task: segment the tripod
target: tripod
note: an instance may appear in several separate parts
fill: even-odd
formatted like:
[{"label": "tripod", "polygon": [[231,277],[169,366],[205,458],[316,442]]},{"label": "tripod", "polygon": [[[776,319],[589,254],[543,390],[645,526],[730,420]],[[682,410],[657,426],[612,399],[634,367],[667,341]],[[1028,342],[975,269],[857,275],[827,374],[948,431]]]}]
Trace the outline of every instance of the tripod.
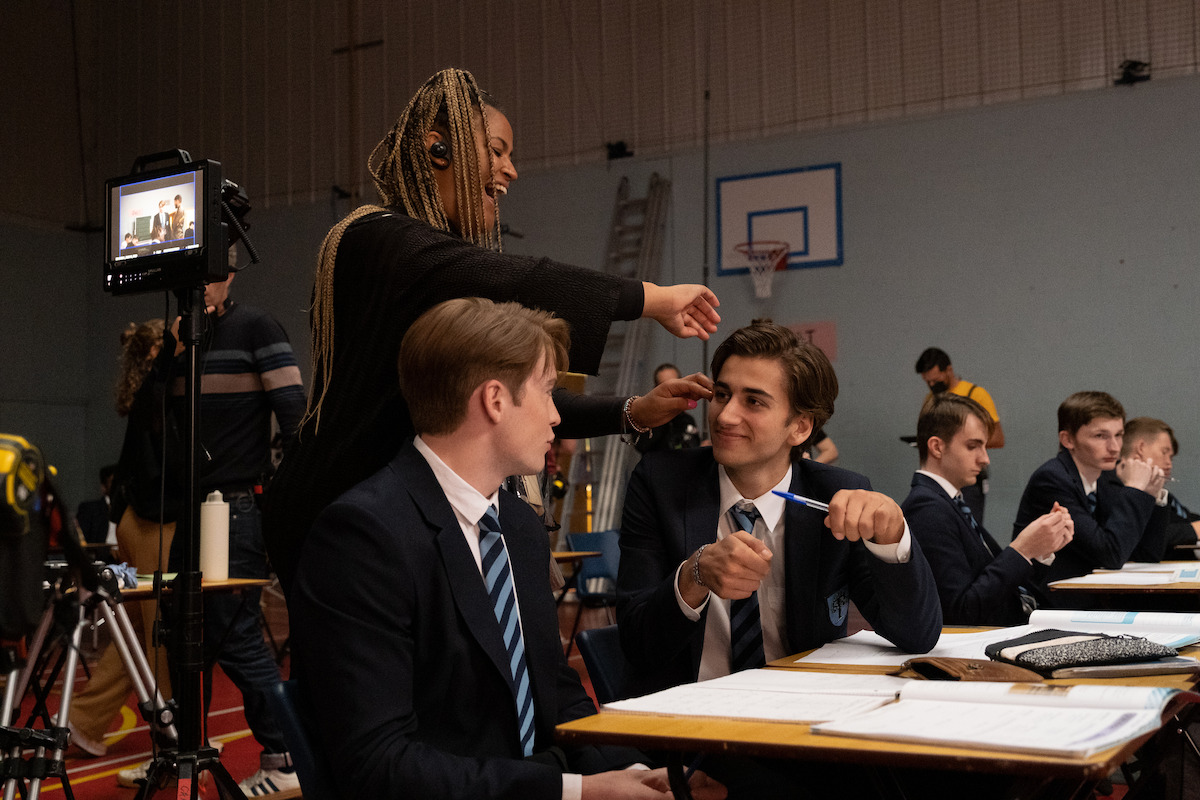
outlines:
[{"label": "tripod", "polygon": [[[153,672],[124,607],[116,576],[108,565],[99,566],[99,585],[94,592],[82,587],[75,593],[64,592],[68,577],[65,564],[51,564],[49,568],[61,570],[54,584],[54,593],[35,631],[27,654],[23,656],[16,648],[6,648],[2,658],[8,677],[1,720],[13,720],[20,699],[32,683],[36,701],[24,728],[3,728],[0,755],[12,759],[2,774],[6,777],[4,800],[11,800],[18,779],[29,779],[31,783],[26,797],[36,798],[40,792],[40,780],[46,777],[61,777],[67,798],[73,797],[67,777],[60,764],[67,742],[64,736],[73,696],[74,677],[78,664],[78,652],[83,632],[97,613],[109,624],[111,641],[119,653],[139,701],[139,710],[149,726],[153,737],[164,744],[176,741],[178,736],[173,724],[174,705],[165,701],[155,685]],[[58,662],[39,688],[36,679],[45,656],[49,654],[50,635],[57,617],[66,625],[65,642]],[[45,701],[59,673],[64,676],[62,700],[55,721],[50,720]],[[34,757],[23,767],[17,768],[21,750],[40,745],[54,754],[48,762],[44,752],[35,750]],[[36,731],[31,725],[41,716],[47,727]]]},{"label": "tripod", "polygon": [[[3,800],[14,800],[18,785],[27,780],[29,786],[22,792],[26,800],[38,800],[43,779],[50,777],[60,778],[67,800],[74,799],[63,761],[69,738],[67,724],[80,643],[86,611],[62,591],[68,579],[65,568],[52,584],[54,593],[41,618],[28,653],[23,653],[19,647],[6,644],[0,651],[0,665],[6,673],[6,687],[0,714],[0,774],[3,778]],[[24,728],[9,727],[19,709],[18,703],[30,683],[56,615],[60,610],[72,615],[76,622],[70,629],[69,640],[58,667],[65,665],[61,702],[57,717],[52,721],[43,703],[58,672],[57,666],[48,679]],[[46,727],[41,730],[31,727],[40,715]],[[24,759],[21,752],[31,747],[34,752],[32,758]]]}]

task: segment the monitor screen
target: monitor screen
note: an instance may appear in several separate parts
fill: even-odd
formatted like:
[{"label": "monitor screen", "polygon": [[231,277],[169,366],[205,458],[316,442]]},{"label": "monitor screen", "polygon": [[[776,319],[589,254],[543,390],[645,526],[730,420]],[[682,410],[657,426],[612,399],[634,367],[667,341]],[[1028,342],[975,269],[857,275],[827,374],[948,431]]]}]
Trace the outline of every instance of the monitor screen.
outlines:
[{"label": "monitor screen", "polygon": [[220,247],[212,236],[219,233],[220,166],[218,162],[199,161],[149,173],[140,173],[108,181],[105,289],[116,294],[174,288],[211,278],[207,262],[215,256],[222,265],[225,254],[209,252]]}]

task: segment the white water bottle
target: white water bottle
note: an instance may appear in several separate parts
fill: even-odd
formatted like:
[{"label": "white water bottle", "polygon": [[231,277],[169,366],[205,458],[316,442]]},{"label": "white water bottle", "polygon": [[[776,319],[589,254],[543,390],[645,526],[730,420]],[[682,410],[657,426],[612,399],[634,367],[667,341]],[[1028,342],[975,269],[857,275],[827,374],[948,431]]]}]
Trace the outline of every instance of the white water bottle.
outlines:
[{"label": "white water bottle", "polygon": [[223,500],[220,491],[213,491],[201,505],[200,533],[201,537],[200,560],[201,571],[205,580],[227,580],[229,559],[229,503]]}]

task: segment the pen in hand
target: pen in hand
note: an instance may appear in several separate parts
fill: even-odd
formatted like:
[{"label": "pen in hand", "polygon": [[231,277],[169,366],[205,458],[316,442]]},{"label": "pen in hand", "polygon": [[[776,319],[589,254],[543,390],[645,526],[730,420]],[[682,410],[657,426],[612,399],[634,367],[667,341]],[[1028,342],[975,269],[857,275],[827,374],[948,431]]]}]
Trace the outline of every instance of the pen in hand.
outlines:
[{"label": "pen in hand", "polygon": [[819,511],[828,512],[829,508],[829,504],[789,492],[776,490],[772,490],[773,493],[789,501],[812,508]]}]

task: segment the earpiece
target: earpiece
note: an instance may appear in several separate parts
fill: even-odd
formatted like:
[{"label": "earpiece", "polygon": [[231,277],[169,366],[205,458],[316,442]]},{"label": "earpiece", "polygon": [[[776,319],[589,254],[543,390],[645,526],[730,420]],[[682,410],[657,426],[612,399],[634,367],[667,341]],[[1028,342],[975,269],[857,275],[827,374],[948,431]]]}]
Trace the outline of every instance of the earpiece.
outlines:
[{"label": "earpiece", "polygon": [[449,148],[445,142],[441,140],[437,140],[430,145],[429,152],[433,159],[432,164],[435,169],[444,170],[449,167],[450,156],[450,152]]}]

